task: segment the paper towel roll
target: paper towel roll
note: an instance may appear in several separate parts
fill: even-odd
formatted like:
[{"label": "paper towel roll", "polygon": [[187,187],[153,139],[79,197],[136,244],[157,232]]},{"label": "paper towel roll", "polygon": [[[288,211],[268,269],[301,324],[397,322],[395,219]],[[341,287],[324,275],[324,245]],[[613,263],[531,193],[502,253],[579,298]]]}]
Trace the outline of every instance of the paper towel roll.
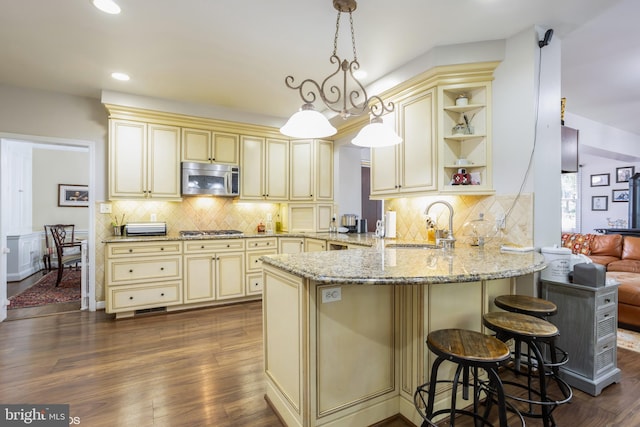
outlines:
[{"label": "paper towel roll", "polygon": [[396,212],[394,211],[388,211],[385,216],[385,237],[390,238],[396,238]]}]

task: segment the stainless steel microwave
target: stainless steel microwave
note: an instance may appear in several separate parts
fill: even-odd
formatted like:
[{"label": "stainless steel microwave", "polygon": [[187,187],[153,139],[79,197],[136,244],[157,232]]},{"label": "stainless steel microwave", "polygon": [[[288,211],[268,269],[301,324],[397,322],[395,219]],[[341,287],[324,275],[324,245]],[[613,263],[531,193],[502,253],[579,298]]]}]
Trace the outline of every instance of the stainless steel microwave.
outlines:
[{"label": "stainless steel microwave", "polygon": [[195,196],[200,195],[223,196],[235,197],[239,195],[239,167],[235,165],[201,163],[191,162],[182,162],[182,195],[187,196],[191,195]]}]

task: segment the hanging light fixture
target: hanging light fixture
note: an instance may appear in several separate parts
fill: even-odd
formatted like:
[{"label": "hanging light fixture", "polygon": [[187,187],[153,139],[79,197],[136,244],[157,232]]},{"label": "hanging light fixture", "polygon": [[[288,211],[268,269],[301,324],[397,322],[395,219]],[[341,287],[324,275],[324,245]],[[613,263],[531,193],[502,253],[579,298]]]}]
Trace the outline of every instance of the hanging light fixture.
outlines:
[{"label": "hanging light fixture", "polygon": [[[285,78],[285,86],[298,91],[304,103],[300,110],[294,114],[280,130],[285,135],[295,138],[321,138],[334,135],[337,131],[323,114],[315,110],[314,103],[318,97],[323,101],[327,108],[339,114],[343,119],[368,113],[371,117],[371,122],[360,131],[356,138],[352,141],[355,145],[369,147],[377,147],[399,144],[402,140],[390,127],[383,124],[381,116],[394,110],[394,105],[391,101],[385,105],[382,99],[377,96],[368,97],[365,88],[353,74],[361,67],[357,59],[352,13],[356,10],[357,4],[356,0],[333,0],[333,6],[338,11],[336,23],[333,52],[330,58],[330,62],[337,65],[337,69],[319,84],[315,80],[306,79],[298,85],[294,85],[294,77],[290,75]],[[353,53],[353,61],[341,60],[337,54],[340,19],[343,12],[349,14]],[[342,79],[342,87],[337,83],[329,82],[334,77],[338,80]],[[341,71],[343,76],[338,76]]]}]

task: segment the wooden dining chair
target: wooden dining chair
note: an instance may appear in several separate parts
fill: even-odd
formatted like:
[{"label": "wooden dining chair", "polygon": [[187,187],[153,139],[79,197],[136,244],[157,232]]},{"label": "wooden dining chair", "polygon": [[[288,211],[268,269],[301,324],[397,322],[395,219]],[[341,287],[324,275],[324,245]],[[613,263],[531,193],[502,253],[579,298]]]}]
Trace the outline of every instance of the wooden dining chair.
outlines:
[{"label": "wooden dining chair", "polygon": [[68,224],[58,224],[49,226],[50,231],[54,241],[57,258],[57,271],[56,288],[60,284],[63,274],[65,265],[73,265],[77,268],[78,264],[82,261],[81,246],[81,242],[75,240],[75,226]]}]

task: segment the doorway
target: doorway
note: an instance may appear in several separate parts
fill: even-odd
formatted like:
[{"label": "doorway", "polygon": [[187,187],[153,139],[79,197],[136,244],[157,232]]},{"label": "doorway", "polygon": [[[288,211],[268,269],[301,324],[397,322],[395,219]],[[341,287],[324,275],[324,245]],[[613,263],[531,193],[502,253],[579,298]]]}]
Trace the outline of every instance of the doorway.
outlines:
[{"label": "doorway", "polygon": [[370,165],[361,165],[361,204],[362,218],[367,220],[367,232],[375,232],[377,219],[378,220],[382,218],[382,202],[379,200],[372,200],[369,198],[370,192]]},{"label": "doorway", "polygon": [[[7,319],[7,280],[9,268],[7,263],[9,252],[7,237],[11,235],[31,234],[40,239],[32,252],[38,252],[32,259],[40,259],[40,242],[44,235],[40,222],[68,223],[72,221],[83,224],[81,233],[85,239],[82,249],[83,267],[81,277],[81,309],[88,309],[92,311],[96,310],[95,291],[95,244],[94,240],[95,232],[94,207],[93,199],[95,192],[95,147],[92,142],[86,141],[8,134],[0,134],[0,160],[2,167],[0,174],[0,249],[0,321]],[[56,168],[65,169],[68,174],[60,176],[73,180],[73,171],[79,169],[77,164],[57,165],[61,159],[81,158],[87,171],[82,179],[86,181],[80,184],[87,185],[89,193],[89,206],[65,211],[60,209],[59,203],[58,184],[76,184],[76,182],[57,182],[60,178],[51,177],[56,173],[47,172]],[[31,170],[22,177],[23,182],[16,184],[12,164],[15,152]],[[19,214],[27,217],[29,221],[22,221],[16,218],[16,207],[19,203]],[[54,211],[51,221],[45,218]],[[40,163],[34,164],[34,158],[38,158]],[[23,160],[32,155],[31,160]],[[19,198],[24,192],[24,200]]]}]

